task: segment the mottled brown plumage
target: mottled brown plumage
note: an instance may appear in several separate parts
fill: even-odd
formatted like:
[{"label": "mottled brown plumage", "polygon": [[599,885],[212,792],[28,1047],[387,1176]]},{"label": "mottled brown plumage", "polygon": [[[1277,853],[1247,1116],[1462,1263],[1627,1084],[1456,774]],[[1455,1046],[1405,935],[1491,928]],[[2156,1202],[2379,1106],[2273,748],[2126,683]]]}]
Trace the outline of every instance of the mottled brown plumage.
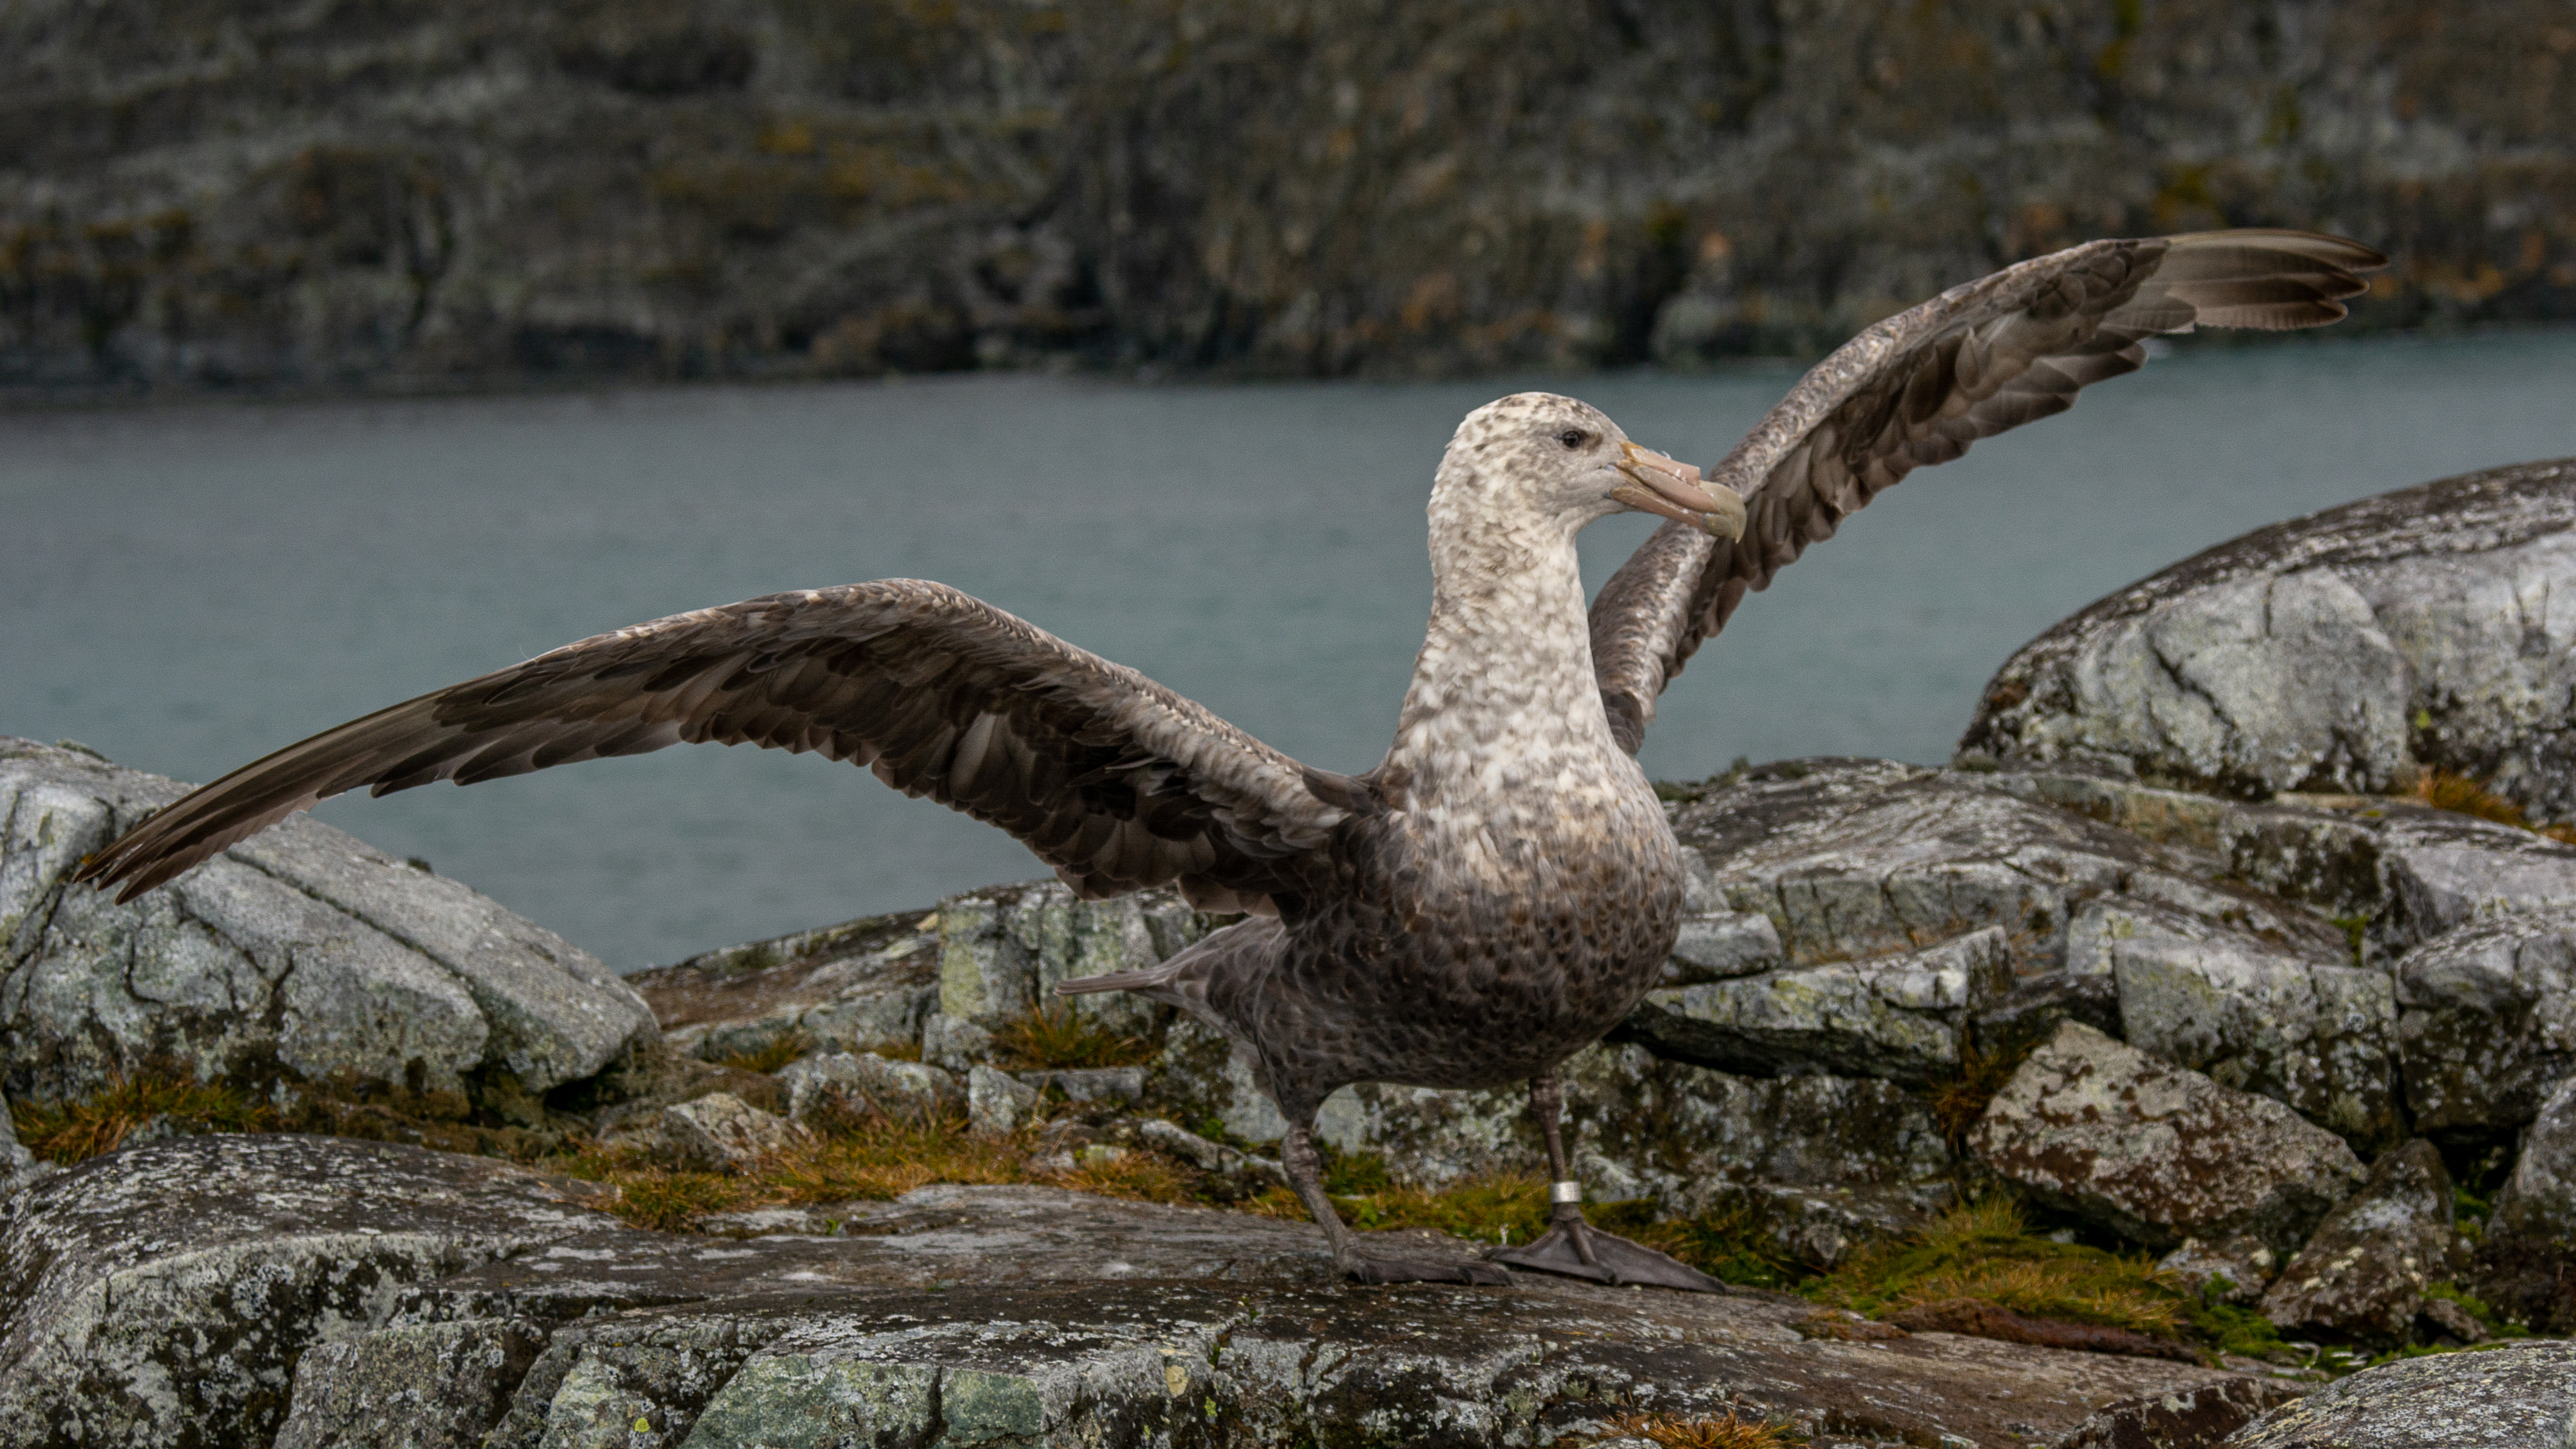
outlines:
[{"label": "mottled brown plumage", "polygon": [[[1683,879],[1678,846],[1634,754],[1661,689],[1742,598],[1909,469],[1954,457],[1975,439],[2067,407],[2079,387],[2140,365],[2144,336],[2205,325],[2287,327],[2333,321],[2376,253],[2302,232],[2238,232],[2092,244],[2008,269],[1871,328],[1811,372],[1700,488],[1696,471],[1636,448],[1597,410],[1547,393],[1507,397],[1468,416],[1444,455],[1428,509],[1435,603],[1393,743],[1379,768],[1354,778],[1304,767],[1165,688],[942,585],[905,579],[770,596],[604,634],[342,726],[234,772],[146,821],[85,864],[79,876],[134,896],[296,810],[360,785],[381,793],[447,778],[462,784],[579,760],[708,740],[820,752],[1009,830],[1087,897],[1172,882],[1205,907],[1254,913],[1154,969],[1068,983],[1067,991],[1132,990],[1178,1005],[1227,1032],[1253,1060],[1289,1123],[1282,1159],[1345,1270],[1366,1281],[1500,1278],[1492,1265],[1391,1260],[1362,1253],[1324,1195],[1311,1121],[1325,1095],[1355,1080],[1469,1089],[1528,1079],[1556,1178],[1566,1178],[1553,1069],[1626,1015],[1656,977],[1678,929]],[[1516,1265],[1618,1281],[1716,1286],[1679,1264],[1588,1228],[1570,1200],[1546,1240],[1496,1255]],[[1585,612],[1573,541],[1583,525],[1629,507],[1670,517]]]}]

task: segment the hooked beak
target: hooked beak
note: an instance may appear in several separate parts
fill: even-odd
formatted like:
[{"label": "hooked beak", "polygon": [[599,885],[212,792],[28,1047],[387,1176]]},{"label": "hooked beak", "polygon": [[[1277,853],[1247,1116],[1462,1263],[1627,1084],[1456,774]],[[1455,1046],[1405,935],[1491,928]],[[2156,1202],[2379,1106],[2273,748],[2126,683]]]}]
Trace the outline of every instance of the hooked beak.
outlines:
[{"label": "hooked beak", "polygon": [[1611,491],[1610,498],[1631,508],[1669,518],[1731,542],[1742,537],[1746,520],[1743,498],[1723,485],[1713,490],[1704,487],[1698,468],[1628,442],[1621,443],[1622,460],[1616,467],[1629,481]]}]

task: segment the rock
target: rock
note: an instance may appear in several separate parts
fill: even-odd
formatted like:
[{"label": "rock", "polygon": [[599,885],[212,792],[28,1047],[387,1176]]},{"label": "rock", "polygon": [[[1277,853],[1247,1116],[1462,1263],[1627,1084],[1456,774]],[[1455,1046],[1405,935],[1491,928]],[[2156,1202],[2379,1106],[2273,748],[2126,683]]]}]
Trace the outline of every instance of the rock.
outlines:
[{"label": "rock", "polygon": [[967,1075],[968,1120],[973,1131],[1003,1136],[1032,1121],[1043,1113],[1043,1102],[1038,1090],[999,1070],[978,1064],[970,1068]]},{"label": "rock", "polygon": [[2344,1142],[2269,1099],[2233,1091],[2194,1071],[2165,1064],[2071,1021],[2019,1067],[1970,1133],[1969,1146],[1987,1167],[2020,1190],[2161,1252],[2186,1240],[2251,1236],[2285,1257],[2364,1177],[2361,1165]]},{"label": "rock", "polygon": [[2403,1136],[2396,1067],[2396,1007],[2388,973],[2350,966],[2348,956],[2280,945],[2159,902],[2109,897],[2083,906],[2069,930],[2069,972],[2112,976],[2125,1041],[2160,1060],[2202,1072],[2226,1087],[2266,1095],[2358,1144],[2373,1146]]},{"label": "rock", "polygon": [[936,913],[910,910],[702,954],[676,964],[634,973],[624,979],[649,1003],[670,1045],[707,1060],[758,1054],[792,1042],[804,1052],[865,1052],[881,1048],[918,1046],[924,1021],[938,1004],[940,955]]},{"label": "rock", "polygon": [[2084,1420],[2075,1430],[2055,1442],[2051,1449],[2215,1449],[2222,1440],[2261,1414],[2302,1397],[2308,1388],[2271,1379],[2236,1377],[2144,1396],[2109,1405]]},{"label": "rock", "polygon": [[2449,1137],[2489,1140],[2532,1120],[2544,1099],[2562,1082],[2576,1077],[2576,910],[2548,910],[2482,922],[2435,940],[2402,957],[2395,970],[2399,1047],[2408,1101],[2420,1130]]},{"label": "rock", "polygon": [[2576,1342],[2546,1340],[2402,1360],[2351,1375],[2266,1414],[2221,1442],[2224,1449],[2562,1449],[2576,1441]]},{"label": "rock", "polygon": [[2419,1138],[2380,1156],[2359,1191],[2328,1214],[2262,1299],[2262,1312],[2284,1331],[2382,1343],[2403,1343],[2411,1337],[2427,1283],[2453,1279],[2467,1265],[2453,1226],[2452,1182],[2433,1143]]},{"label": "rock", "polygon": [[2253,1237],[2241,1235],[2208,1243],[2192,1237],[2157,1261],[2157,1267],[2199,1293],[2207,1293],[2213,1280],[2225,1280],[2217,1295],[2220,1301],[2242,1305],[2256,1305],[2279,1272],[2281,1259],[2272,1249]]},{"label": "rock", "polygon": [[2113,1327],[2033,1318],[1981,1299],[1955,1298],[1911,1305],[1890,1316],[1888,1322],[1911,1333],[1946,1332],[2065,1350],[2153,1357],[2198,1364],[2200,1352],[2183,1344]]},{"label": "rock", "polygon": [[963,1075],[975,1064],[989,1062],[994,1054],[992,1034],[984,1027],[972,1021],[933,1011],[923,1022],[922,1060],[952,1074]]},{"label": "rock", "polygon": [[1988,927],[1930,948],[1858,961],[1780,969],[1655,991],[1622,1028],[1626,1039],[1638,1041],[1658,1055],[1741,1074],[1768,1076],[1819,1070],[1922,1084],[1957,1072],[1961,1059],[1961,1030],[1971,1013],[2004,993],[2012,979],[2012,960],[2002,928]]},{"label": "rock", "polygon": [[871,1054],[843,1052],[809,1056],[787,1065],[774,1075],[788,1092],[788,1120],[802,1127],[823,1116],[874,1112],[900,1119],[917,1119],[965,1112],[967,1093],[952,1074],[922,1063],[891,1060]]},{"label": "rock", "polygon": [[2224,862],[2186,846],[2146,839],[2009,788],[1996,775],[1865,760],[1815,758],[1756,767],[1729,782],[1700,787],[1672,808],[1676,831],[1697,858],[1713,904],[1769,918],[1790,966],[1815,966],[1924,950],[1993,926],[2003,929],[2017,978],[2067,967],[2068,927],[2083,904],[2108,896],[2157,901],[2248,934],[2335,957],[2344,949],[2342,934],[2307,913],[2233,885]]},{"label": "rock", "polygon": [[14,1121],[5,1096],[0,1096],[0,1198],[51,1175],[59,1169],[38,1159],[16,1138]]},{"label": "rock", "polygon": [[716,1092],[665,1108],[658,1119],[661,1141],[678,1160],[706,1171],[745,1172],[799,1144],[804,1134],[789,1121],[750,1105],[731,1093]]},{"label": "rock", "polygon": [[1711,1180],[1681,1194],[1692,1212],[1739,1220],[1761,1236],[1762,1246],[1775,1258],[1826,1271],[1839,1266],[1864,1246],[1898,1238],[1925,1226],[1942,1196],[1930,1182],[1856,1187],[1848,1186]]},{"label": "rock", "polygon": [[621,1225],[586,1206],[601,1190],[492,1161],[393,1145],[306,1137],[201,1136],[98,1157],[0,1201],[0,1442],[30,1447],[264,1443],[284,1418],[292,1372],[308,1347],[386,1319],[408,1286],[506,1257],[542,1258],[552,1243]]},{"label": "rock", "polygon": [[1112,1031],[1147,1037],[1161,1026],[1169,1011],[1123,992],[1057,999],[1051,989],[1064,979],[1153,965],[1203,935],[1208,924],[1171,889],[1159,889],[1099,902],[1083,902],[1058,882],[1048,881],[990,888],[945,900],[939,909],[939,1012],[993,1030],[1037,1010],[1068,1011]]},{"label": "rock", "polygon": [[384,1328],[359,1339],[321,1342],[306,1350],[295,1370],[300,1387],[274,1442],[274,1449],[326,1449],[357,1442],[398,1444],[407,1449],[480,1449],[486,1433],[500,1423],[512,1396],[547,1342],[545,1326],[524,1318],[476,1318]]},{"label": "rock", "polygon": [[1147,1069],[1140,1066],[1076,1069],[1056,1068],[1021,1071],[1013,1074],[1018,1080],[1042,1093],[1050,1089],[1060,1092],[1066,1100],[1079,1103],[1123,1104],[1138,1101],[1146,1093]]},{"label": "rock", "polygon": [[2145,779],[2256,799],[2287,790],[2384,794],[2427,766],[2478,777],[2543,820],[2576,815],[2576,743],[2563,709],[2576,675],[2563,642],[2576,628],[2540,603],[2576,580],[2576,464],[2519,464],[2403,489],[2246,534],[2115,593],[2056,626],[2009,659],[1989,684],[1961,747],[2007,760],[2086,759],[2119,763]]},{"label": "rock", "polygon": [[[180,1444],[487,1445],[807,1443],[823,1429],[868,1443],[937,1409],[952,1441],[1057,1443],[1250,1442],[1525,1444],[1594,1433],[1616,1412],[1744,1413],[1851,1440],[2018,1443],[2064,1431],[2101,1403],[2220,1379],[2195,1365],[2046,1350],[1936,1333],[1862,1343],[1801,1336],[1811,1305],[1770,1295],[1680,1295],[1526,1277],[1505,1288],[1414,1287],[1392,1293],[1337,1283],[1311,1225],[1023,1187],[930,1186],[893,1203],[813,1205],[847,1236],[813,1236],[819,1223],[721,1240],[633,1230],[562,1195],[590,1190],[487,1160],[324,1138],[208,1137],[95,1159],[0,1206],[0,1440],[32,1449]],[[1465,1252],[1469,1245],[1400,1234],[1411,1251]]]},{"label": "rock", "polygon": [[1252,1191],[1287,1182],[1286,1174],[1277,1160],[1260,1157],[1200,1136],[1174,1123],[1153,1117],[1134,1121],[1133,1133],[1140,1142],[1178,1157],[1211,1174],[1234,1181],[1239,1186]]},{"label": "rock", "polygon": [[2495,1306],[2539,1329],[2560,1332],[2576,1329],[2576,1078],[2558,1087],[2523,1134],[2511,1173],[2497,1194],[2477,1257],[2479,1293]]},{"label": "rock", "polygon": [[299,814],[127,905],[65,879],[80,859],[186,787],[67,750],[0,738],[0,936],[11,942],[0,982],[0,1074],[12,1089],[68,1098],[94,1091],[116,1075],[173,1064],[203,1079],[228,1078],[250,1087],[343,1075],[420,1091],[485,1091],[494,1072],[509,1074],[513,1092],[537,1094],[592,1076],[655,1027],[646,1004],[590,955],[457,883],[420,871]]},{"label": "rock", "polygon": [[[1735,978],[1781,965],[1784,956],[1779,936],[1769,917],[1753,912],[1703,909],[1685,916],[1659,983],[1663,987],[1678,987]],[[1706,899],[1708,888],[1704,875],[1693,881],[1694,894]]]}]

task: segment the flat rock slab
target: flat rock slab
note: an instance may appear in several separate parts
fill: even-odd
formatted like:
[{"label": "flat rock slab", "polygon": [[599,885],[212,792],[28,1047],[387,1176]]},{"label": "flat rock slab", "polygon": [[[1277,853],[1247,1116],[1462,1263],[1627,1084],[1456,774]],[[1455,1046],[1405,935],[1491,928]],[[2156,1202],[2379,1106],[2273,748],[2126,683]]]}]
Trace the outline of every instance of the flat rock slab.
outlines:
[{"label": "flat rock slab", "polygon": [[2223,1441],[2223,1449],[2567,1449],[2576,1443],[2576,1341],[2549,1340],[2400,1361],[2353,1375],[2268,1414]]},{"label": "flat rock slab", "polygon": [[1510,1288],[1353,1288],[1332,1278],[1311,1225],[1026,1188],[933,1186],[899,1201],[736,1215],[727,1236],[645,1233],[588,1206],[595,1189],[483,1159],[326,1138],[213,1137],[152,1144],[95,1160],[12,1199],[0,1239],[0,1439],[15,1445],[313,1445],[828,1444],[1536,1444],[1631,1410],[1780,1414],[1849,1442],[2023,1444],[2060,1434],[2105,1403],[2224,1377],[2192,1365],[2036,1348],[1932,1332],[1867,1344],[1801,1337],[1811,1305],[1769,1294],[1700,1297],[1523,1277]]}]

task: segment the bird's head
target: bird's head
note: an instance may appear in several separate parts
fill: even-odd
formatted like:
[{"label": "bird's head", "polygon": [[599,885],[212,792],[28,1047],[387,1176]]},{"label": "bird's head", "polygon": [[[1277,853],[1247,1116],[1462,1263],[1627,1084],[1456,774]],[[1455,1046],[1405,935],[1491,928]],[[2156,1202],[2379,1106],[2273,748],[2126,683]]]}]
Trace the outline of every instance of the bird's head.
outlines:
[{"label": "bird's head", "polygon": [[1607,415],[1579,400],[1547,393],[1522,393],[1499,399],[1467,415],[1445,453],[1432,505],[1436,514],[1446,502],[1490,516],[1505,511],[1575,529],[1616,512],[1651,512],[1729,540],[1741,537],[1745,520],[1743,500],[1729,488],[1705,485],[1697,468],[1633,443]]}]

